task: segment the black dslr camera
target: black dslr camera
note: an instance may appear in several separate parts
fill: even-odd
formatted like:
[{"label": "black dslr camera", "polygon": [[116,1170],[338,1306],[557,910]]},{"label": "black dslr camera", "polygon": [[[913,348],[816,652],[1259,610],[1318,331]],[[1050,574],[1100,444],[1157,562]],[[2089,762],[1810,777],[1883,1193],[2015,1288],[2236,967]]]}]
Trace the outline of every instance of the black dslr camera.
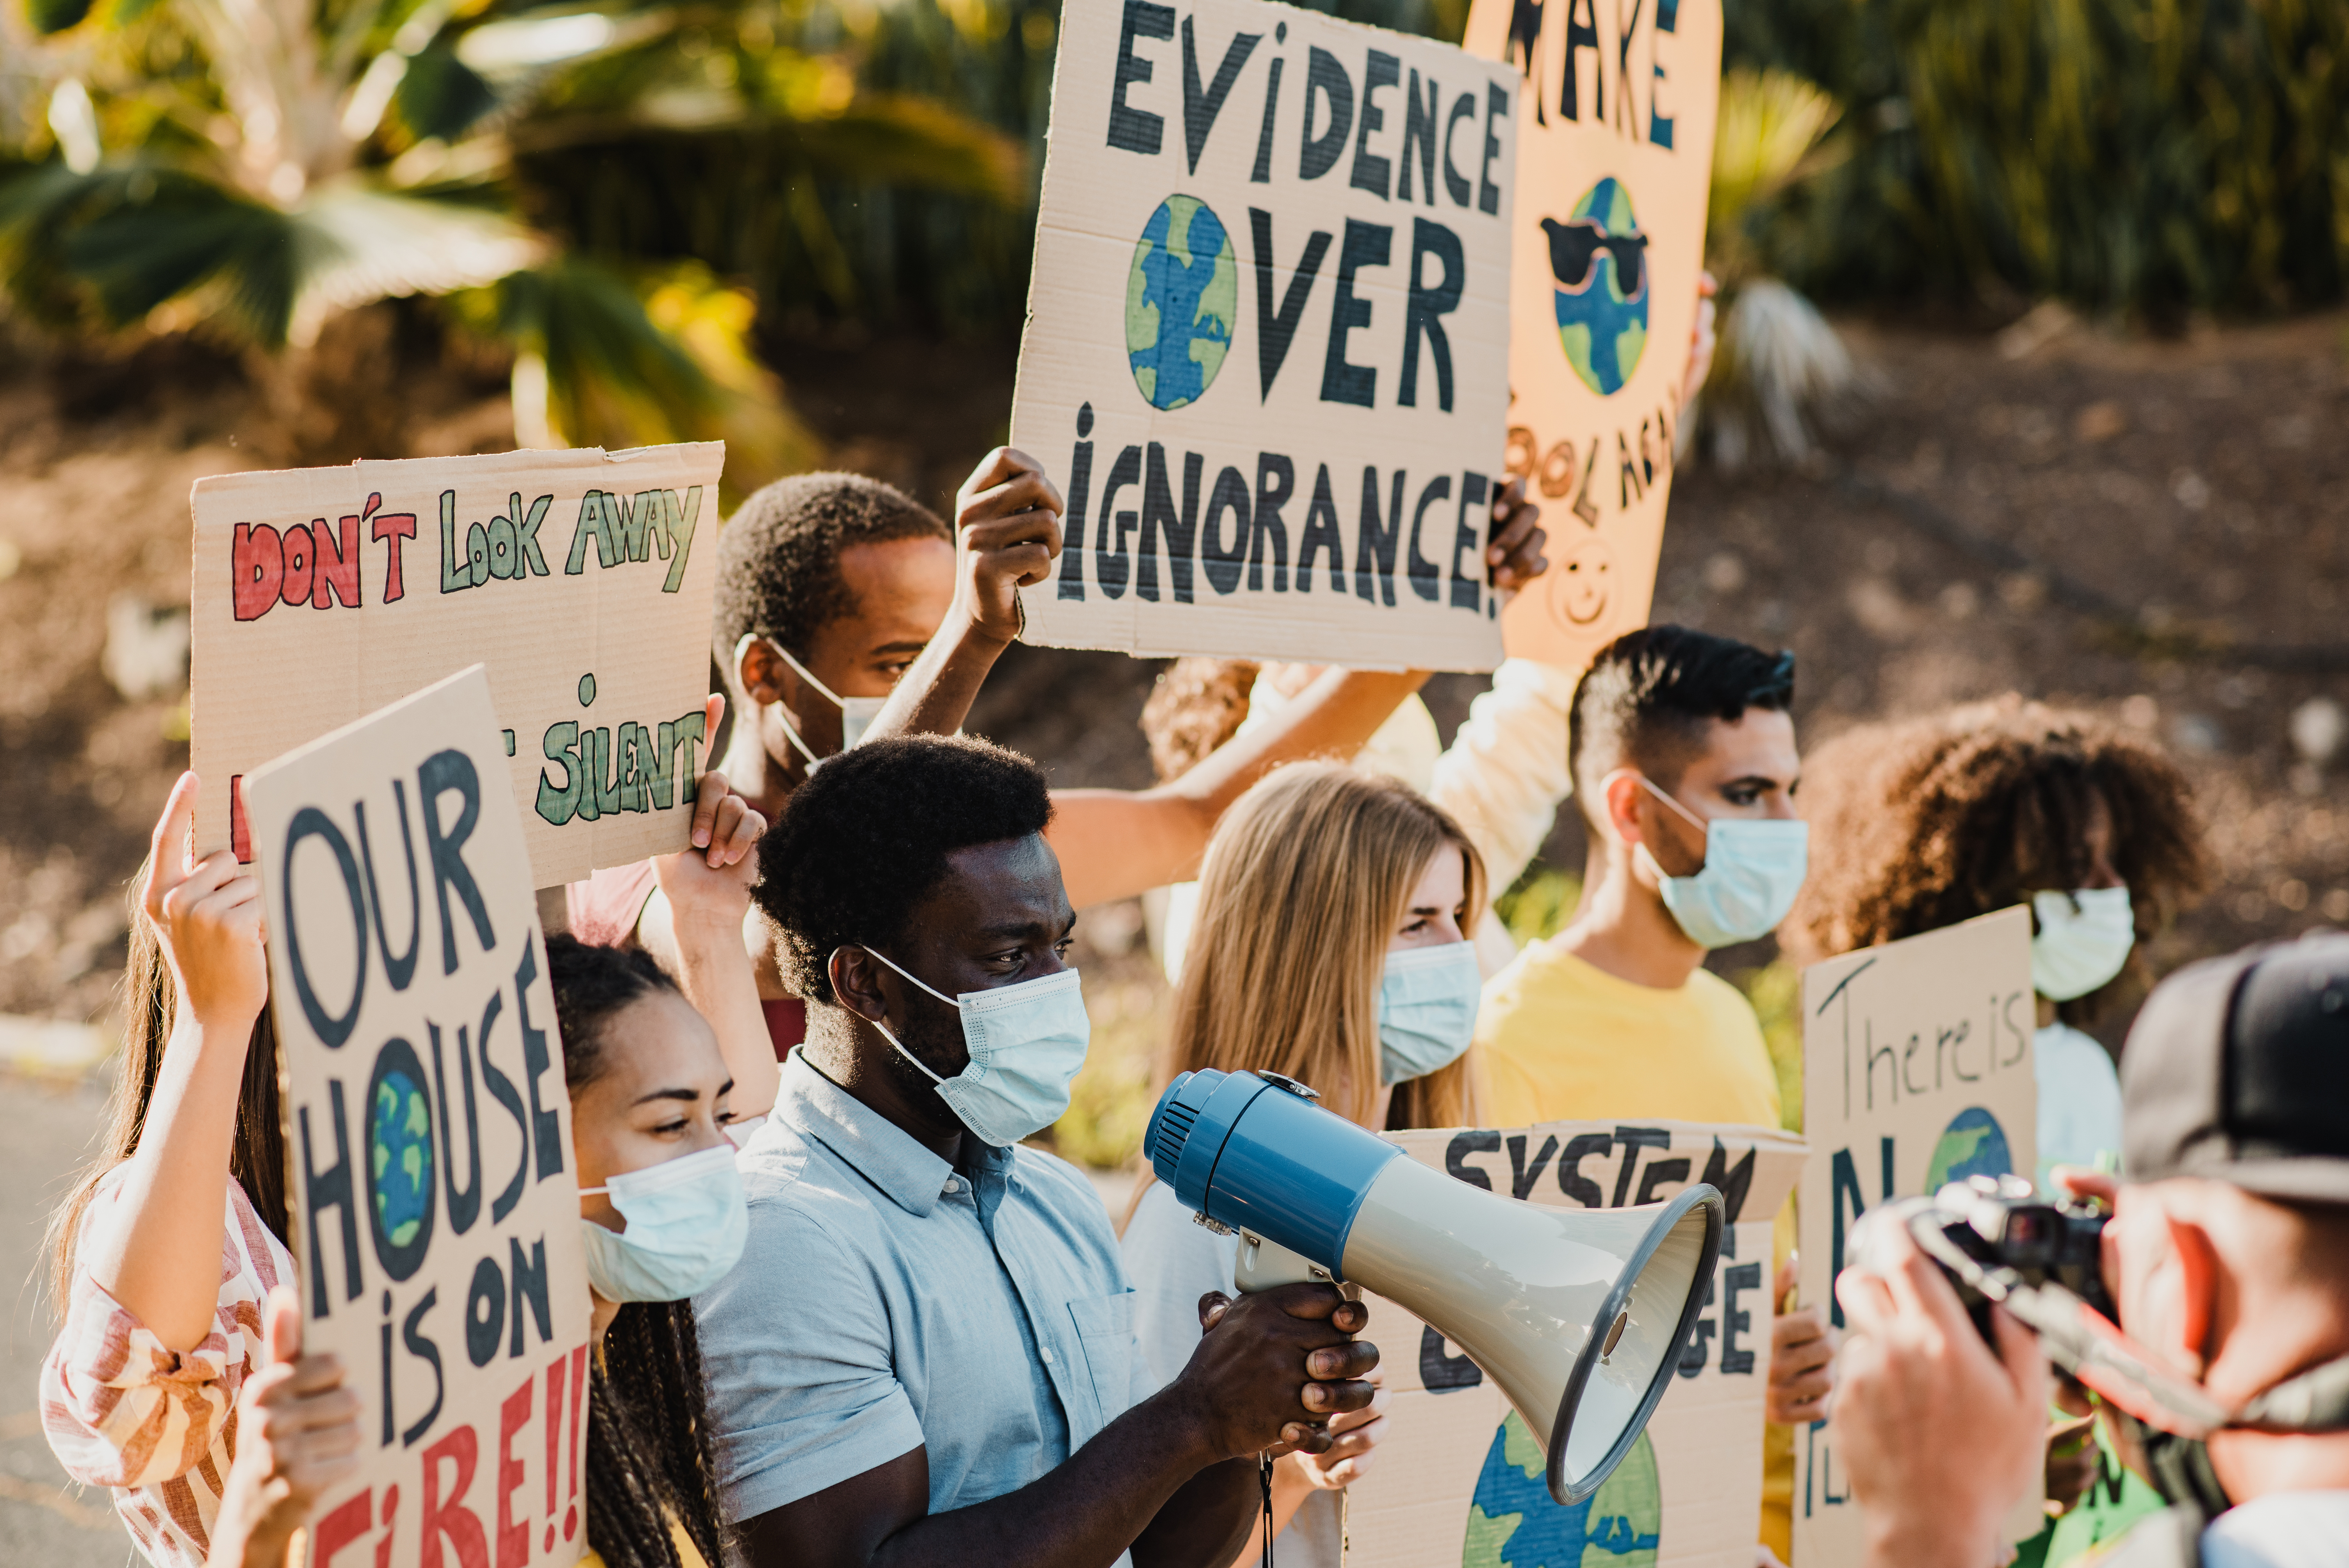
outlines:
[{"label": "black dslr camera", "polygon": [[1902,1230],[1951,1282],[1984,1341],[1996,1347],[1990,1311],[1995,1302],[2034,1335],[2054,1366],[2140,1419],[2153,1420],[2163,1430],[2197,1438],[2227,1422],[2231,1414],[2195,1381],[2164,1364],[2160,1357],[2130,1340],[2117,1326],[2117,1312],[2101,1274],[2101,1238],[2109,1215],[2094,1204],[2046,1201],[2019,1178],[1978,1176],[1942,1187],[1933,1197],[1899,1200],[1864,1214],[1854,1238],[1859,1267],[1882,1275],[1889,1272],[1887,1234]]},{"label": "black dslr camera", "polygon": [[1914,1241],[1947,1274],[1985,1340],[1993,1343],[1989,1311],[1992,1300],[2006,1301],[2015,1286],[2059,1285],[2109,1321],[2116,1315],[2102,1275],[2101,1234],[2109,1216],[2101,1207],[2084,1202],[2049,1201],[2019,1177],[1976,1176],[1943,1186],[1930,1200],[1910,1200],[1895,1206]]}]

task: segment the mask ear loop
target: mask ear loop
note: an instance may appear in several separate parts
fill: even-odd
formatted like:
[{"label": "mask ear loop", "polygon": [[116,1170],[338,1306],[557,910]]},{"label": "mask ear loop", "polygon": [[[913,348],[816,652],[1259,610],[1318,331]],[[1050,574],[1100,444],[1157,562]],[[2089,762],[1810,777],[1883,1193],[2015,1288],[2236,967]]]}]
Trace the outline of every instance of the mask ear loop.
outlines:
[{"label": "mask ear loop", "polygon": [[[787,664],[798,676],[844,713],[845,703],[820,681],[773,638],[759,634],[757,640]],[[811,773],[826,759],[818,757],[805,742],[790,718],[784,716],[781,721],[788,739],[802,757]]]},{"label": "mask ear loop", "polygon": [[[1606,775],[1599,783],[1602,798],[1616,779],[1626,777],[1632,778],[1655,799],[1677,813],[1709,839],[1710,821],[1694,814],[1671,795],[1661,790],[1643,774],[1630,769],[1618,769]],[[1656,860],[1644,842],[1632,845],[1635,857],[1644,856],[1654,874],[1661,879],[1673,880]]]},{"label": "mask ear loop", "polygon": [[[879,1030],[899,1054],[936,1085],[943,1086],[947,1079],[916,1057],[881,1019],[868,1019],[874,1028]],[[877,959],[904,978],[947,1005],[960,1008],[957,1003],[916,977],[876,950],[860,944],[860,950]]]}]

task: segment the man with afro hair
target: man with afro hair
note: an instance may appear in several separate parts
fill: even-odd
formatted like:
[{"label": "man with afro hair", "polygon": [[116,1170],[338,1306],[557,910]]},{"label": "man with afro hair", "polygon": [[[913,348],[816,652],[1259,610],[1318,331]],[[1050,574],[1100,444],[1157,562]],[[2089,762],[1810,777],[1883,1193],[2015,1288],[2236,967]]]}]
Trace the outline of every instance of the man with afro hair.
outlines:
[{"label": "man with afro hair", "polygon": [[1369,1405],[1377,1350],[1355,1338],[1368,1310],[1319,1284],[1203,1302],[1201,1348],[1172,1384],[1158,1389],[1133,1336],[1131,1288],[1101,1202],[1080,1171],[1019,1142],[1058,1118],[1089,1038],[1077,978],[1064,957],[1075,916],[1046,833],[1055,805],[1033,763],[981,740],[917,735],[876,738],[840,756],[794,791],[762,843],[758,905],[775,929],[785,979],[809,1005],[807,1039],[787,1062],[773,1114],[742,1149],[750,1230],[740,1264],[696,1303],[723,1504],[751,1568],[902,1560],[1091,1568],[1131,1561],[1223,1568],[1247,1536],[1257,1501],[1256,1454],[1285,1443],[1320,1451],[1329,1417]]},{"label": "man with afro hair", "polygon": [[[745,502],[720,535],[712,647],[736,717],[719,771],[770,822],[820,762],[869,735],[957,732],[988,670],[1020,631],[1018,588],[1044,582],[1061,548],[1061,496],[1034,459],[1005,447],[984,457],[957,493],[955,528],[891,485],[843,472],[797,476],[766,487]],[[1268,726],[1177,780],[1146,790],[1061,790],[1049,836],[1078,907],[1130,896],[1191,875],[1221,812],[1271,766],[1307,756],[1351,756],[1426,675],[1330,672]],[[567,924],[586,941],[640,941],[675,973],[678,953],[670,908],[647,862],[605,871],[567,891]],[[1544,569],[1538,513],[1513,483],[1495,500],[1488,562],[1495,586],[1514,591]],[[761,929],[745,927],[767,1029],[779,1057],[802,1037],[803,1005],[783,984]],[[737,1097],[746,1115],[761,1108]]]}]

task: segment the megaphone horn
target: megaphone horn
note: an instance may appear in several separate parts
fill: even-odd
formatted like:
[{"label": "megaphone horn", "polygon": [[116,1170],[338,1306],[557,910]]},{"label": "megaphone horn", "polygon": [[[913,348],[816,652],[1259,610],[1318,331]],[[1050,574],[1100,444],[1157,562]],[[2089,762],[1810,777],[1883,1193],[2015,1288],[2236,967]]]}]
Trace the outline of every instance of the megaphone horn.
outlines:
[{"label": "megaphone horn", "polygon": [[1630,1451],[1663,1394],[1688,1343],[1720,1251],[1724,1200],[1712,1185],[1693,1184],[1669,1202],[1606,1211],[1559,1211],[1500,1197],[1421,1165],[1394,1146],[1313,1103],[1313,1091],[1278,1074],[1200,1070],[1177,1077],[1155,1107],[1143,1141],[1157,1177],[1206,1222],[1242,1234],[1238,1283],[1244,1291],[1311,1279],[1356,1283],[1402,1305],[1464,1349],[1498,1385],[1546,1450],[1549,1492],[1563,1506],[1589,1498]]}]

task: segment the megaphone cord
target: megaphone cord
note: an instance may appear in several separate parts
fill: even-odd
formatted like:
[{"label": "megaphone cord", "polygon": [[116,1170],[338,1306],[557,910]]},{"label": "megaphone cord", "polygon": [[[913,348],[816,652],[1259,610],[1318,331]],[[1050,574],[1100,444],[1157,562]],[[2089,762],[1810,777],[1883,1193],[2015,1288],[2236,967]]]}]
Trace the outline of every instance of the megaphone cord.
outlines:
[{"label": "megaphone cord", "polygon": [[1259,1455],[1259,1473],[1263,1526],[1262,1568],[1273,1568],[1273,1538],[1274,1522],[1273,1501],[1273,1477],[1274,1460],[1268,1452]]}]

